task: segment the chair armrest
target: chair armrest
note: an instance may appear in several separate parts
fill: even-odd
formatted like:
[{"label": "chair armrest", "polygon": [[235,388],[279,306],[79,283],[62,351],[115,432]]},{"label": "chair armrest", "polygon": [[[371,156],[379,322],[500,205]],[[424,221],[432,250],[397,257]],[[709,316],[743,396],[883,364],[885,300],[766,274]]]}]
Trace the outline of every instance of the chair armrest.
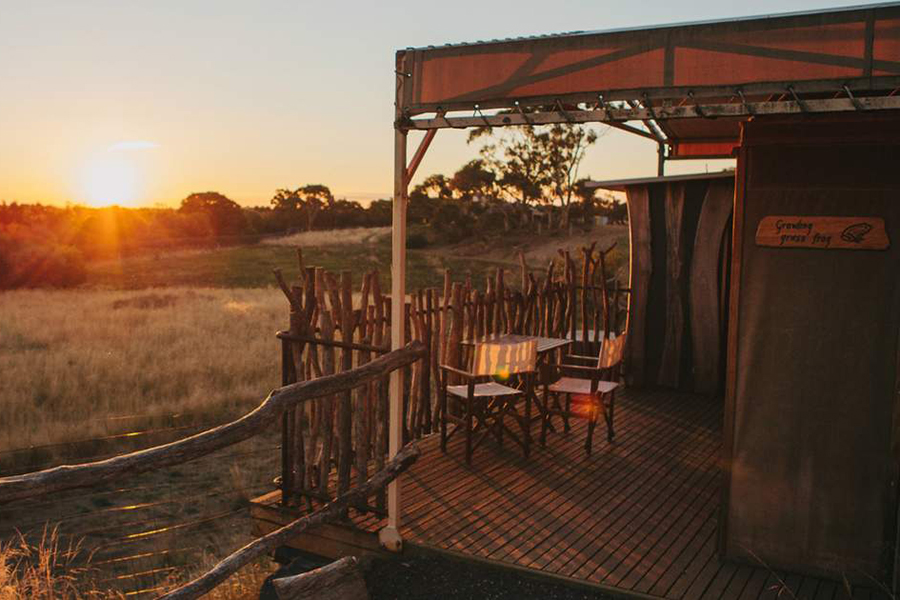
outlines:
[{"label": "chair armrest", "polygon": [[598,357],[594,356],[588,356],[572,354],[568,354],[563,357],[564,362],[566,359],[575,360],[589,362],[596,364],[598,361]]},{"label": "chair armrest", "polygon": [[564,365],[556,365],[562,375],[586,379],[602,379],[609,369],[604,368],[575,365]]},{"label": "chair armrest", "polygon": [[441,369],[469,379],[475,379],[477,376],[472,373],[447,365],[442,364],[438,366]]}]

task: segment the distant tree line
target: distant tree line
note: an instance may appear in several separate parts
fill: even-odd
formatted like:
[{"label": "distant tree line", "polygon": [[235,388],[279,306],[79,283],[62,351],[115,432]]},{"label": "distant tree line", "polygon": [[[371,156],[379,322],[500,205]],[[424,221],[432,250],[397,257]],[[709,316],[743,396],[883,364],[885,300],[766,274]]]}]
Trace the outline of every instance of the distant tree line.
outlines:
[{"label": "distant tree line", "polygon": [[[389,200],[375,201],[366,209],[356,202],[341,199],[336,201],[326,186],[305,186],[303,196],[293,206],[286,204],[245,208],[218,192],[194,193],[182,200],[178,208],[124,208],[116,206],[101,208],[78,206],[59,207],[36,204],[0,203],[0,289],[34,286],[74,286],[85,281],[87,261],[111,259],[152,251],[252,243],[265,236],[315,228],[324,228],[386,225],[390,223],[391,205]],[[322,194],[321,205],[313,209],[312,193]],[[275,198],[281,197],[286,190],[279,190]]]},{"label": "distant tree line", "polygon": [[[277,189],[267,206],[243,207],[217,191],[194,193],[183,199],[178,208],[64,207],[0,203],[0,289],[36,285],[71,286],[85,281],[87,261],[117,258],[141,252],[200,246],[253,243],[263,236],[318,229],[382,226],[391,224],[392,200],[377,200],[364,207],[358,202],[336,198],[328,186],[310,183],[301,187]],[[612,197],[598,197],[578,173],[587,148],[596,142],[599,134],[584,125],[563,124],[550,126],[509,128],[497,137],[488,126],[470,131],[469,142],[483,142],[478,158],[465,164],[451,176],[433,173],[409,192],[408,219],[413,228],[410,247],[435,242],[456,242],[474,234],[492,235],[513,230],[558,229],[577,224],[589,228],[600,215],[612,222],[626,222],[626,206]]]}]

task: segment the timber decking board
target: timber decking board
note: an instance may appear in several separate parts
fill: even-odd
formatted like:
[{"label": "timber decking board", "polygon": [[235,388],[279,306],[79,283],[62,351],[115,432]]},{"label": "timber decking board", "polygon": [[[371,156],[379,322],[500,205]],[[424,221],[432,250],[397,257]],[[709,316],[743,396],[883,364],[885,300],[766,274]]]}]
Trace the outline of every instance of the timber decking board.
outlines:
[{"label": "timber decking board", "polygon": [[[574,509],[578,515],[589,511],[597,503],[589,498],[584,488],[586,471],[582,468],[579,474],[558,485],[552,485],[554,498],[564,495],[574,485],[576,493],[581,492],[579,496],[581,502],[570,502],[564,497],[557,503],[550,503],[553,507],[553,511],[541,510],[543,520],[551,520],[555,524],[564,526],[569,525],[574,521],[574,516],[569,513]],[[521,533],[528,523],[527,519],[521,519],[508,533],[504,531],[503,540],[517,539],[516,534]],[[505,520],[511,519],[514,511],[507,511],[498,522],[498,526],[506,530],[510,528],[503,524]],[[517,562],[525,562],[517,546],[511,545],[505,554],[518,554]],[[493,556],[493,552],[482,553],[476,545],[473,550],[490,558],[503,559],[503,555]],[[582,463],[583,452],[581,456],[565,458],[576,466]],[[626,476],[630,471],[633,476],[641,474],[633,469],[622,469],[618,472]],[[542,496],[547,495],[546,483],[542,481],[543,489],[536,490]],[[545,539],[545,541],[558,538],[558,529]],[[526,511],[532,507],[522,502],[522,510]],[[532,530],[533,533],[539,535],[544,530]],[[596,481],[597,487],[602,490],[601,481]],[[612,484],[608,490],[615,491],[616,487]]]},{"label": "timber decking board", "polygon": [[[765,570],[757,569],[750,578],[744,588],[737,600],[752,600],[757,599],[764,588],[769,576]],[[826,600],[825,598],[819,599],[815,600]]]},{"label": "timber decking board", "polygon": [[[530,472],[534,467],[514,454],[515,459],[509,470],[512,477],[520,477],[523,472],[528,473],[532,481],[546,489],[549,483],[553,486],[565,486],[572,481],[577,480],[579,468],[580,461],[565,461],[565,468],[570,472],[574,472],[574,476],[570,475],[552,481],[548,481],[547,471],[539,472],[536,477]],[[486,498],[481,497],[478,503],[471,499],[472,492],[470,487],[466,491],[470,499],[465,505],[468,510],[473,513],[481,508],[485,503],[496,502],[497,495],[489,492]],[[440,534],[440,529],[426,526],[422,528],[430,538]],[[545,451],[556,457],[552,443]],[[553,511],[556,523],[564,520],[557,515],[559,511]],[[504,485],[504,481],[493,481],[493,485]],[[458,531],[460,525],[458,521],[450,524],[458,526],[454,531]],[[633,477],[639,475],[633,470],[628,470]],[[629,473],[624,471],[620,474],[626,477]],[[483,533],[490,533],[490,529],[483,529]],[[463,522],[461,526],[466,527],[467,523]],[[624,427],[620,429],[620,433],[624,431]],[[459,518],[465,516],[458,513]],[[476,527],[473,531],[478,532]],[[418,521],[415,525],[419,525]]]},{"label": "timber decking board", "polygon": [[[625,536],[633,532],[639,532],[650,525],[655,531],[659,512],[665,510],[666,504],[673,502],[675,497],[684,487],[703,487],[697,479],[698,473],[703,480],[713,470],[708,461],[716,454],[714,449],[705,447],[701,455],[693,454],[682,456],[684,463],[680,466],[687,466],[687,469],[673,469],[665,473],[657,484],[667,483],[664,489],[651,488],[641,499],[650,499],[643,503],[628,503],[623,506],[623,513],[618,521],[611,523],[609,527],[598,521],[585,531],[582,539],[594,541],[594,547],[598,538],[604,539],[611,530],[615,535],[608,541],[619,547],[625,542]],[[599,559],[592,558],[572,573],[577,576],[582,575],[587,578],[596,570],[604,567],[607,563],[597,563]],[[603,552],[606,546],[595,548],[595,555]],[[703,471],[698,470],[705,462],[707,466]],[[698,458],[702,459],[700,465],[693,462]]]},{"label": "timber decking board", "polygon": [[[463,467],[464,473],[471,473],[473,480],[484,480],[487,476],[496,479],[496,471],[501,470],[514,477],[522,472],[523,467],[528,468],[528,461],[515,454],[513,456],[514,460],[501,462],[492,459],[491,453],[476,453],[475,460],[481,459],[488,462],[489,466],[487,471],[483,470],[481,464],[477,464],[471,469]],[[620,419],[619,426],[620,431],[624,428],[628,429],[629,424],[629,417],[625,416],[623,420],[626,422],[624,427]],[[557,453],[551,444],[543,452]],[[459,485],[458,488],[464,493],[469,491],[465,485]],[[577,463],[568,465],[569,469],[577,471]],[[441,498],[448,498],[449,494],[445,493],[441,493]],[[453,472],[447,470],[447,474],[452,477]],[[406,501],[403,506],[407,506]]]},{"label": "timber decking board", "polygon": [[[616,439],[609,445],[602,427],[598,427],[592,456],[587,457],[583,448],[587,423],[581,419],[571,419],[572,431],[551,433],[544,448],[535,440],[528,460],[512,442],[499,449],[494,439],[488,440],[474,453],[471,467],[463,461],[462,436],[455,436],[442,454],[436,435],[421,441],[422,456],[401,479],[401,533],[407,542],[611,587],[673,600],[715,599],[742,600],[793,598],[807,600],[851,599],[842,583],[775,571],[765,567],[721,562],[716,549],[721,483],[719,464],[721,449],[722,401],[668,391],[627,390],[616,399]],[[385,521],[350,510],[352,525],[373,535]],[[851,598],[879,600],[887,597],[864,588],[855,588]],[[268,519],[278,515],[287,522],[297,509],[268,510]],[[253,501],[268,506],[278,503],[278,491]]]},{"label": "timber decking board", "polygon": [[666,555],[662,553],[654,551],[680,519],[691,516],[698,507],[708,503],[718,489],[717,471],[711,468],[708,474],[703,475],[701,495],[685,494],[679,502],[671,507],[660,522],[652,522],[648,520],[638,533],[641,539],[630,538],[622,543],[623,551],[620,558],[613,564],[604,563],[600,568],[606,569],[608,573],[601,581],[606,584],[629,589],[633,587],[636,579],[648,567],[652,567],[654,561]]},{"label": "timber decking board", "polygon": [[[628,487],[621,489],[613,485],[598,498],[591,495],[589,505],[580,509],[576,514],[563,513],[559,519],[560,529],[544,542],[531,550],[530,554],[540,553],[537,557],[528,560],[528,566],[543,567],[562,554],[573,551],[589,541],[588,532],[590,528],[583,525],[586,521],[607,523],[606,519],[624,504],[632,503],[645,495],[655,476],[671,468],[663,458],[671,452],[670,444],[664,436],[658,439],[666,441],[657,445],[656,449],[645,450],[640,458],[627,465],[620,465],[620,469],[610,469],[615,473],[627,474]],[[560,544],[560,532],[563,532],[565,544]],[[602,482],[602,477],[596,477],[598,485]],[[654,456],[659,459],[652,463]],[[613,494],[610,498],[607,493]]]}]

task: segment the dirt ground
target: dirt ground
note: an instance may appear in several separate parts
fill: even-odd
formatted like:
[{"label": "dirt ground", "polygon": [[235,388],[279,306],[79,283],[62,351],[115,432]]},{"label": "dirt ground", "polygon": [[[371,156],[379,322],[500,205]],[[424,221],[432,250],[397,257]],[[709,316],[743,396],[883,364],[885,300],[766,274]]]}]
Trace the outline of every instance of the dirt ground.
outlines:
[{"label": "dirt ground", "polygon": [[[608,600],[608,596],[602,595],[583,587],[541,578],[530,577],[515,571],[472,561],[465,561],[432,551],[408,548],[402,555],[395,557],[366,557],[360,561],[371,600],[460,600],[465,599],[498,600]],[[301,556],[268,579],[309,571],[325,563],[308,556]],[[278,600],[268,580],[261,590],[260,600]]]},{"label": "dirt ground", "polygon": [[477,598],[481,600],[602,600],[609,598],[584,588],[526,576],[515,571],[473,562],[458,560],[437,554],[425,553],[405,558],[376,560],[370,566],[366,574],[366,582],[372,600],[457,600],[467,598]]}]

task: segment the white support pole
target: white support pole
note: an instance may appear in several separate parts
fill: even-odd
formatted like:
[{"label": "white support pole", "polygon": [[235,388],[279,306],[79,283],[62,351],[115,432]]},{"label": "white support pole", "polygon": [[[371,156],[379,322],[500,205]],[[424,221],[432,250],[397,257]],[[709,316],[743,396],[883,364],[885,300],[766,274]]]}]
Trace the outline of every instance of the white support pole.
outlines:
[{"label": "white support pole", "polygon": [[[406,232],[407,186],[406,170],[407,134],[403,130],[395,129],[394,166],[394,189],[392,217],[391,308],[391,349],[395,350],[404,346],[405,334],[404,310],[406,298],[405,284],[406,266]],[[396,369],[390,375],[389,454],[392,459],[402,447],[402,421],[403,369]],[[400,514],[401,510],[399,481],[395,480],[388,486],[388,525],[378,533],[382,546],[393,551],[402,550],[402,539],[400,535]]]}]

